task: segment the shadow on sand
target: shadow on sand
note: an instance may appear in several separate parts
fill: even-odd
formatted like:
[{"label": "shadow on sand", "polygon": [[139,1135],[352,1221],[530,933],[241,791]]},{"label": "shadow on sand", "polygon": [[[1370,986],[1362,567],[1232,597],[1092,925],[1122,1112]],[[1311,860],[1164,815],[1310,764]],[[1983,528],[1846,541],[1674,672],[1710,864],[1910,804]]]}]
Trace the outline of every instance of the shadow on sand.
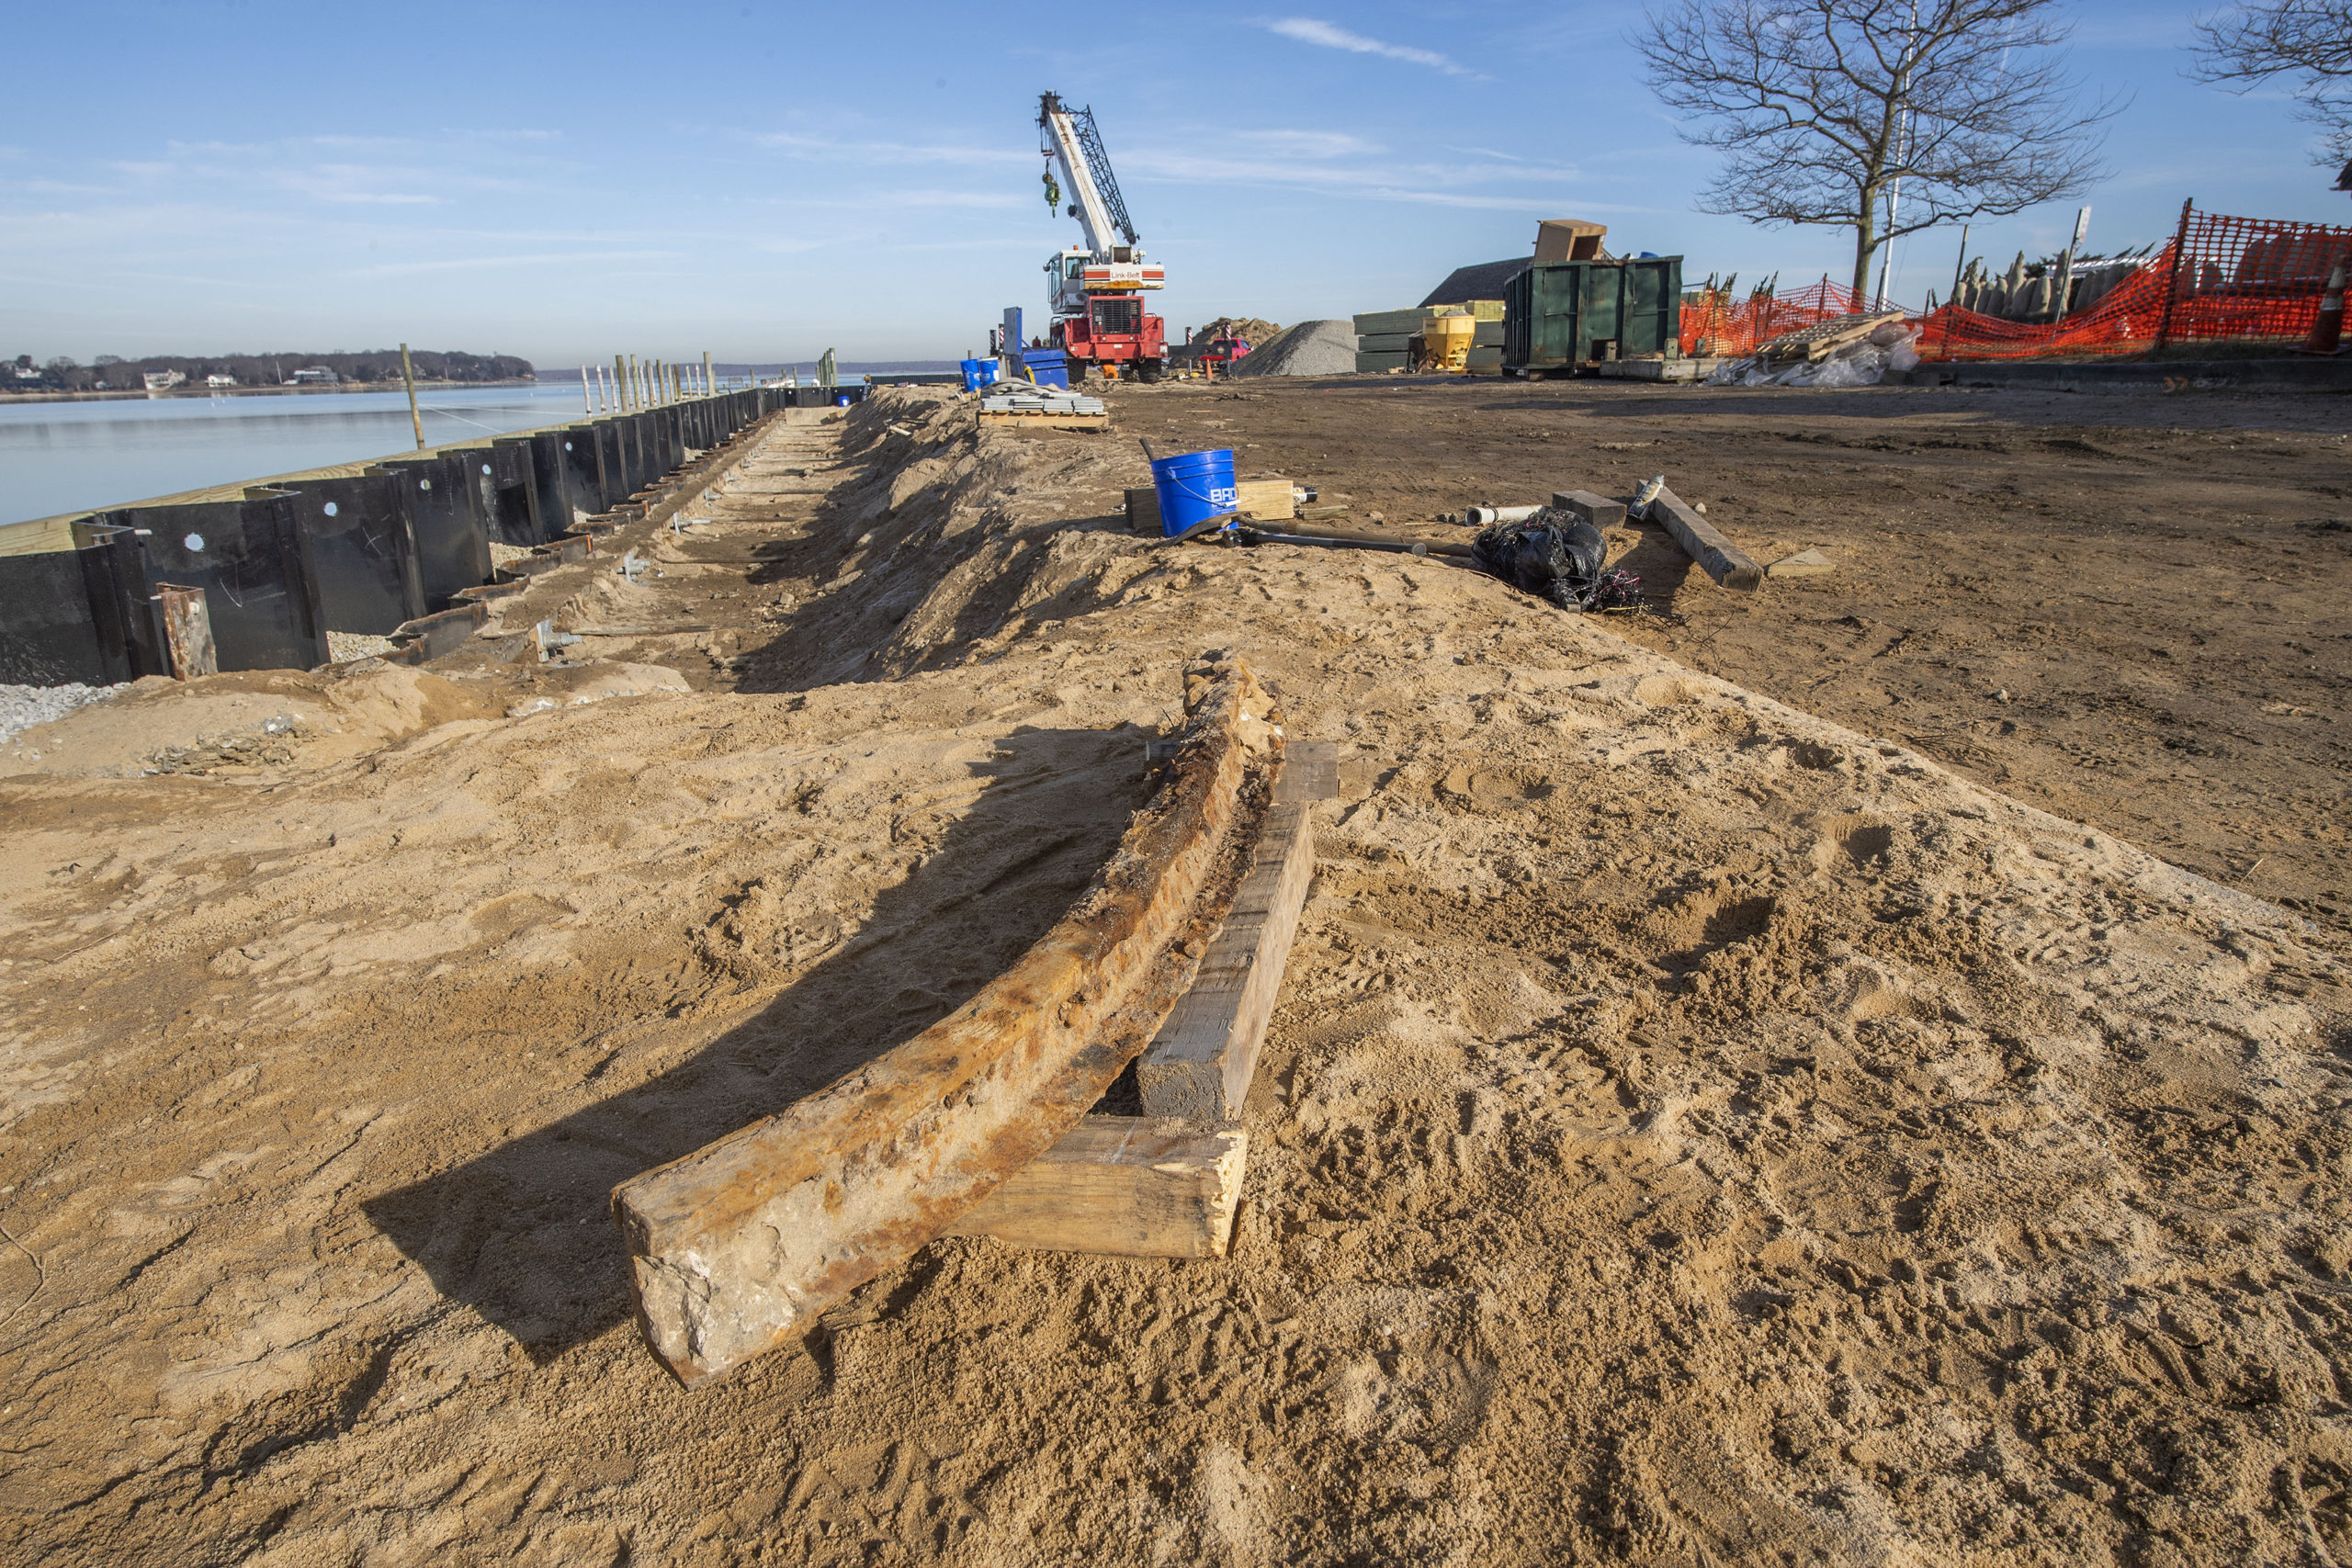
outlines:
[{"label": "shadow on sand", "polygon": [[679,1156],[824,1086],[949,1013],[1044,935],[1106,861],[1144,794],[1141,730],[1020,730],[1000,741],[978,797],[908,877],[876,898],[857,935],[797,978],[772,1002],[684,1064],[435,1176],[366,1201],[372,1224],[424,1269],[444,1296],[468,1303],[543,1360],[628,1317],[631,1307],[625,1258],[608,1218],[607,1194],[615,1184]]}]

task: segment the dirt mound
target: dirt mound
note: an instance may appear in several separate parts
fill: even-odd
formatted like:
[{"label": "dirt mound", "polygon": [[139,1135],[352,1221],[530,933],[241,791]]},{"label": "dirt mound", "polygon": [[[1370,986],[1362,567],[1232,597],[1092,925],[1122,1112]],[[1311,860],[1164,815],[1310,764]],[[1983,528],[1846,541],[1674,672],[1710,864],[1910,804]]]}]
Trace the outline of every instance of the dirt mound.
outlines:
[{"label": "dirt mound", "polygon": [[[0,1220],[27,1250],[0,1259],[13,1461],[0,1535],[27,1562],[731,1561],[833,1562],[2292,1561],[2351,1548],[2352,1428],[2346,1424],[2346,976],[2291,916],[1960,779],[1920,755],[1700,674],[1440,558],[1164,547],[1127,536],[1111,503],[1144,466],[1131,444],[980,432],[968,404],[888,392],[775,472],[837,475],[820,501],[747,471],[626,605],[605,605],[588,571],[544,589],[603,612],[676,610],[743,582],[692,558],[763,547],[753,578],[784,616],[733,694],[653,690],[503,716],[540,673],[442,682],[506,705],[414,712],[364,757],[247,775],[0,781]],[[1176,717],[1182,665],[1207,647],[1246,657],[1281,697],[1293,735],[1339,743],[1341,797],[1318,807],[1317,876],[1245,1121],[1253,1151],[1233,1255],[1183,1265],[935,1243],[784,1350],[704,1393],[682,1393],[637,1342],[608,1188],[808,1091],[950,1011],[1063,911],[1142,798],[1141,743]]]},{"label": "dirt mound", "polygon": [[122,687],[111,701],[79,707],[61,719],[22,731],[0,754],[0,769],[12,773],[124,777],[172,773],[248,772],[302,759],[311,767],[373,752],[389,743],[459,718],[492,716],[499,711],[497,700],[433,672],[372,660],[315,671],[244,671],[181,682],[153,676]]},{"label": "dirt mound", "polygon": [[1220,317],[1194,332],[1192,343],[1197,344],[1226,337],[1238,338],[1250,344],[1254,349],[1279,335],[1283,329],[1275,323],[1254,318]]},{"label": "dirt mound", "polygon": [[1357,338],[1350,320],[1328,320],[1301,322],[1279,333],[1234,367],[1232,374],[1238,377],[1281,376],[1319,376],[1353,373]]}]

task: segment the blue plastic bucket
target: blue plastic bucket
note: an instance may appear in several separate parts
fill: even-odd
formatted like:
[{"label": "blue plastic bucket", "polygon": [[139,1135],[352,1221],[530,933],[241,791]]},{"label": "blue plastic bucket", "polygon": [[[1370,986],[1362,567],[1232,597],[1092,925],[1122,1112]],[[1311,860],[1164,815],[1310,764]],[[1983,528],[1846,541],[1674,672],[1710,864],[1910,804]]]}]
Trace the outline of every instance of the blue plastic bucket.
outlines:
[{"label": "blue plastic bucket", "polygon": [[998,379],[998,363],[993,359],[967,358],[960,362],[964,390],[976,391]]},{"label": "blue plastic bucket", "polygon": [[1151,470],[1165,537],[1176,536],[1208,519],[1236,513],[1238,502],[1232,450],[1225,448],[1152,460]]}]

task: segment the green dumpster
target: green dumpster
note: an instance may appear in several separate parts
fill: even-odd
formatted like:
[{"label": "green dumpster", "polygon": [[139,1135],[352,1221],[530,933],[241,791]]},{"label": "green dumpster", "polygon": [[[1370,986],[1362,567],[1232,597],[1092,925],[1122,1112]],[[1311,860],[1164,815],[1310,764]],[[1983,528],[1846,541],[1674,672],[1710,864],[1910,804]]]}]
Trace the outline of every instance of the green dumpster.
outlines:
[{"label": "green dumpster", "polygon": [[1679,357],[1681,256],[1591,260],[1529,266],[1507,282],[1503,367],[1509,372],[1570,370],[1606,360],[1652,356]]}]

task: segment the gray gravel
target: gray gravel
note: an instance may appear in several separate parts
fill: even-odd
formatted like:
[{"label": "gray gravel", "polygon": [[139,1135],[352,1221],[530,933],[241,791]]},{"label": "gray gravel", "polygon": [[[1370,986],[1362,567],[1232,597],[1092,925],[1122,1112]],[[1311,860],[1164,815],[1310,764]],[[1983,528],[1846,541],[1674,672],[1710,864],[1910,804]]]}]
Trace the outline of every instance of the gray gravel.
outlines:
[{"label": "gray gravel", "polygon": [[1229,373],[1236,378],[1265,376],[1317,376],[1350,374],[1354,372],[1357,343],[1351,320],[1319,320],[1302,322],[1281,333],[1236,363]]},{"label": "gray gravel", "polygon": [[96,687],[76,683],[51,686],[0,684],[0,743],[14,739],[21,730],[57,719],[83,705],[112,696],[125,686]]}]

